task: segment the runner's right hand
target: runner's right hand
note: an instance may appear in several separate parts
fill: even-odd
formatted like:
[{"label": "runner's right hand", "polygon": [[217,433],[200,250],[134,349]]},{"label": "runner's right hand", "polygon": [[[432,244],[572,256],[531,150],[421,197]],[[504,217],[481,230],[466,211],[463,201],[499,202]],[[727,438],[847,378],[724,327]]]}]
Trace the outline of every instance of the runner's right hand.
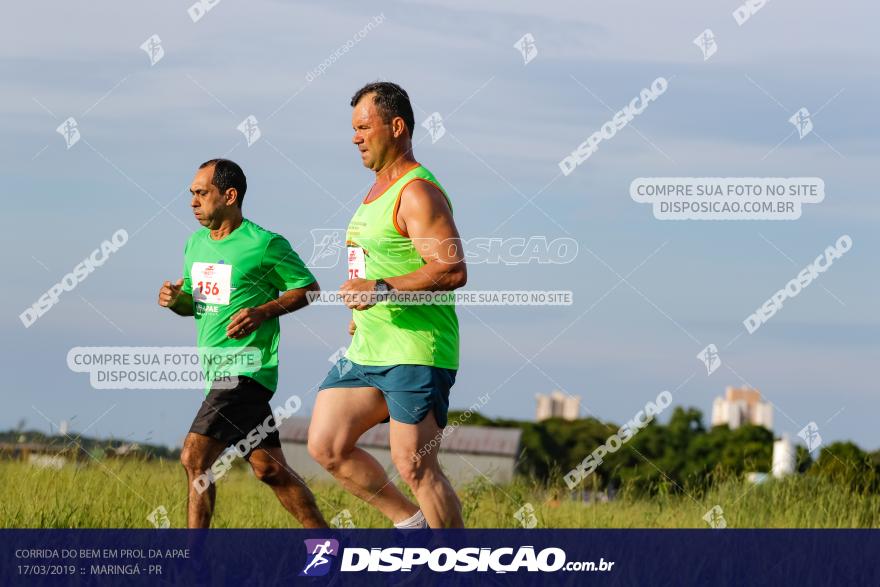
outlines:
[{"label": "runner's right hand", "polygon": [[184,279],[180,278],[173,284],[169,281],[165,281],[159,292],[158,301],[159,305],[165,307],[170,307],[175,304],[180,294]]}]

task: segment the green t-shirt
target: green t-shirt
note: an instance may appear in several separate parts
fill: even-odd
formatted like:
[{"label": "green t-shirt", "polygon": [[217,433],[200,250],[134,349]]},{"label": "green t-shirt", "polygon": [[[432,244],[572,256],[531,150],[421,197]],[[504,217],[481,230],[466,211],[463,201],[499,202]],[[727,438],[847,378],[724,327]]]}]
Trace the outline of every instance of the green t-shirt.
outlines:
[{"label": "green t-shirt", "polygon": [[[237,347],[256,347],[262,355],[260,367],[247,366],[247,361],[226,361],[234,374],[251,377],[273,392],[277,389],[278,371],[277,353],[280,337],[280,327],[278,318],[267,320],[255,331],[240,339],[227,338],[226,329],[233,316],[240,310],[258,306],[278,298],[281,292],[307,286],[316,280],[285,238],[244,219],[241,225],[223,239],[215,240],[210,237],[210,230],[206,228],[197,231],[189,238],[185,250],[184,281],[182,290],[194,296],[194,313],[198,336],[198,345],[204,359],[206,348],[217,348],[221,354],[234,354]],[[203,361],[203,367],[208,383],[206,391],[210,390],[212,377]]]}]

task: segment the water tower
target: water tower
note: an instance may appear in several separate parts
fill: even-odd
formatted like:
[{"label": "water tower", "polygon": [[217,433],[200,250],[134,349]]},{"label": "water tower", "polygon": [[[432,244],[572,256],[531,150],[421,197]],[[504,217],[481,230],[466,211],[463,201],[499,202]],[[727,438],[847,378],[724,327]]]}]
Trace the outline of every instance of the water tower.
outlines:
[{"label": "water tower", "polygon": [[795,473],[796,455],[795,450],[793,445],[785,433],[781,439],[774,441],[772,457],[772,476],[778,478]]}]

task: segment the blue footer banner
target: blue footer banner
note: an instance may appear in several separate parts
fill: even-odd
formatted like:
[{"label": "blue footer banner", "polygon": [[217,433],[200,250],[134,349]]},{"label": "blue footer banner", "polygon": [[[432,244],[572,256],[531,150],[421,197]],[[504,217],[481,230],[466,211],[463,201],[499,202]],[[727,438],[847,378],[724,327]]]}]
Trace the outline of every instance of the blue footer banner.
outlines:
[{"label": "blue footer banner", "polygon": [[349,530],[94,530],[0,530],[0,584],[42,585],[46,584],[205,585],[232,584],[286,585],[297,584],[330,585],[584,585],[880,585],[880,530],[453,530],[437,531]]}]

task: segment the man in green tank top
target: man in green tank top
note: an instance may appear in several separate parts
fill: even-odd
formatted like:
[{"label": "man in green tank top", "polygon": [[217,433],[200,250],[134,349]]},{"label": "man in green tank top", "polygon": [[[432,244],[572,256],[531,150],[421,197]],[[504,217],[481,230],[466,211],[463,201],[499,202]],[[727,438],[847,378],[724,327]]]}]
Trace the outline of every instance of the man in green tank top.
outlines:
[{"label": "man in green tank top", "polygon": [[[395,83],[379,82],[362,87],[352,98],[354,138],[363,164],[374,172],[377,179],[353,217],[347,231],[348,280],[339,289],[354,315],[348,331],[354,336],[345,356],[334,366],[321,386],[313,411],[308,440],[309,453],[350,492],[381,510],[398,528],[439,527],[463,527],[460,502],[439,465],[437,455],[447,420],[449,393],[458,369],[459,349],[458,322],[454,304],[396,305],[388,292],[449,292],[466,284],[467,275],[459,235],[453,220],[451,201],[435,177],[415,160],[412,152],[413,112],[407,93]],[[362,434],[377,424],[390,419],[389,438],[392,459],[401,477],[414,492],[418,506],[406,498],[388,478],[379,462],[355,444]]]}]

